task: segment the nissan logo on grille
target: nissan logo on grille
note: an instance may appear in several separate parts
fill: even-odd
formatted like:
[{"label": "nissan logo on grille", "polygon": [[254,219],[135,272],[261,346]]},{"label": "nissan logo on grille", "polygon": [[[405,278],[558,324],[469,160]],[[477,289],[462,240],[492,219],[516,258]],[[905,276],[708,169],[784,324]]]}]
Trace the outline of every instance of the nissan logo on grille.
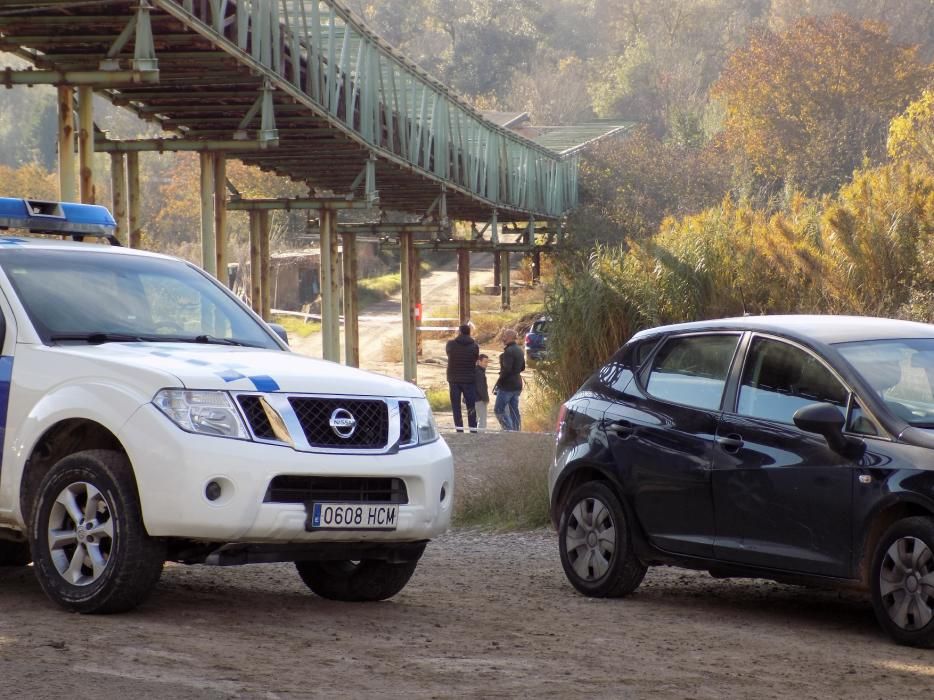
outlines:
[{"label": "nissan logo on grille", "polygon": [[339,437],[343,439],[349,439],[353,434],[356,428],[357,422],[353,415],[347,410],[343,408],[337,408],[332,413],[329,420],[329,424],[333,432]]}]

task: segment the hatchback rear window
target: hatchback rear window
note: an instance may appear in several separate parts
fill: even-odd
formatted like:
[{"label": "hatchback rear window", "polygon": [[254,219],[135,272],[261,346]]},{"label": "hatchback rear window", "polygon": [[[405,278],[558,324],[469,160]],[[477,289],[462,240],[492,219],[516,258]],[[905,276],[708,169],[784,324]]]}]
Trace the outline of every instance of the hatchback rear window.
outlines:
[{"label": "hatchback rear window", "polygon": [[697,335],[670,338],[658,351],[649,374],[646,389],[652,396],[659,399],[704,409],[719,409],[727,376],[739,340],[739,335],[718,334],[709,336]]}]

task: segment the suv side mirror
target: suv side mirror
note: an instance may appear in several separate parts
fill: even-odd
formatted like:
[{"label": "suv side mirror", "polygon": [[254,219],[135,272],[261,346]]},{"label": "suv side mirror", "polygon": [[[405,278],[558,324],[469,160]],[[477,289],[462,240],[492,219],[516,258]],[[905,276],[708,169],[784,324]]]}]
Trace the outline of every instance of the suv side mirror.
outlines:
[{"label": "suv side mirror", "polygon": [[826,440],[830,448],[836,452],[847,457],[858,458],[866,448],[861,440],[844,435],[843,430],[845,422],[845,417],[838,407],[828,403],[813,403],[798,409],[793,416],[793,423],[803,431],[822,435]]},{"label": "suv side mirror", "polygon": [[279,324],[273,323],[268,323],[269,328],[287,345],[289,345],[288,333],[284,327]]}]

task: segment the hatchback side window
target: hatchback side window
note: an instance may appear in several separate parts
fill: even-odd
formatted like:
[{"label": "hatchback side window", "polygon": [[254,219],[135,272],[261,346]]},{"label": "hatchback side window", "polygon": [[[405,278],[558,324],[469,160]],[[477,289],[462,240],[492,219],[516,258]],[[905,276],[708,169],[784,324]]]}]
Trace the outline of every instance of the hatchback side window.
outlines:
[{"label": "hatchback side window", "polygon": [[793,425],[793,415],[801,407],[818,402],[826,402],[837,406],[846,413],[848,391],[816,357],[790,344],[765,338],[755,338],[750,348],[740,385],[737,410],[739,414]]},{"label": "hatchback side window", "polygon": [[657,354],[648,377],[646,389],[655,398],[705,409],[719,410],[727,376],[738,341],[738,335],[719,334],[707,336],[691,336],[671,338],[663,345]]}]

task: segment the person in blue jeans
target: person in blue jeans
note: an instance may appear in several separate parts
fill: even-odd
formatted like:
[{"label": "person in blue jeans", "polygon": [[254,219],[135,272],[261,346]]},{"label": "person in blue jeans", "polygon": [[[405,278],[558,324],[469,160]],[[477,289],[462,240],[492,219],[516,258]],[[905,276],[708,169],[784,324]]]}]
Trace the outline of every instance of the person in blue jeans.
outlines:
[{"label": "person in blue jeans", "polygon": [[479,346],[470,334],[471,330],[469,324],[460,325],[458,336],[446,343],[446,352],[448,359],[447,378],[454,422],[457,432],[463,432],[463,419],[461,407],[462,398],[467,410],[467,419],[470,432],[476,432],[477,418],[475,407],[476,397],[475,372],[476,364],[479,354]]},{"label": "person in blue jeans", "polygon": [[524,353],[517,343],[517,332],[513,329],[503,329],[502,338],[505,346],[504,351],[500,356],[500,370],[498,379],[494,386],[493,391],[496,396],[494,412],[503,430],[508,431],[521,431],[521,418],[519,410],[519,397],[522,391],[523,385],[521,373],[525,368],[525,362]]}]

